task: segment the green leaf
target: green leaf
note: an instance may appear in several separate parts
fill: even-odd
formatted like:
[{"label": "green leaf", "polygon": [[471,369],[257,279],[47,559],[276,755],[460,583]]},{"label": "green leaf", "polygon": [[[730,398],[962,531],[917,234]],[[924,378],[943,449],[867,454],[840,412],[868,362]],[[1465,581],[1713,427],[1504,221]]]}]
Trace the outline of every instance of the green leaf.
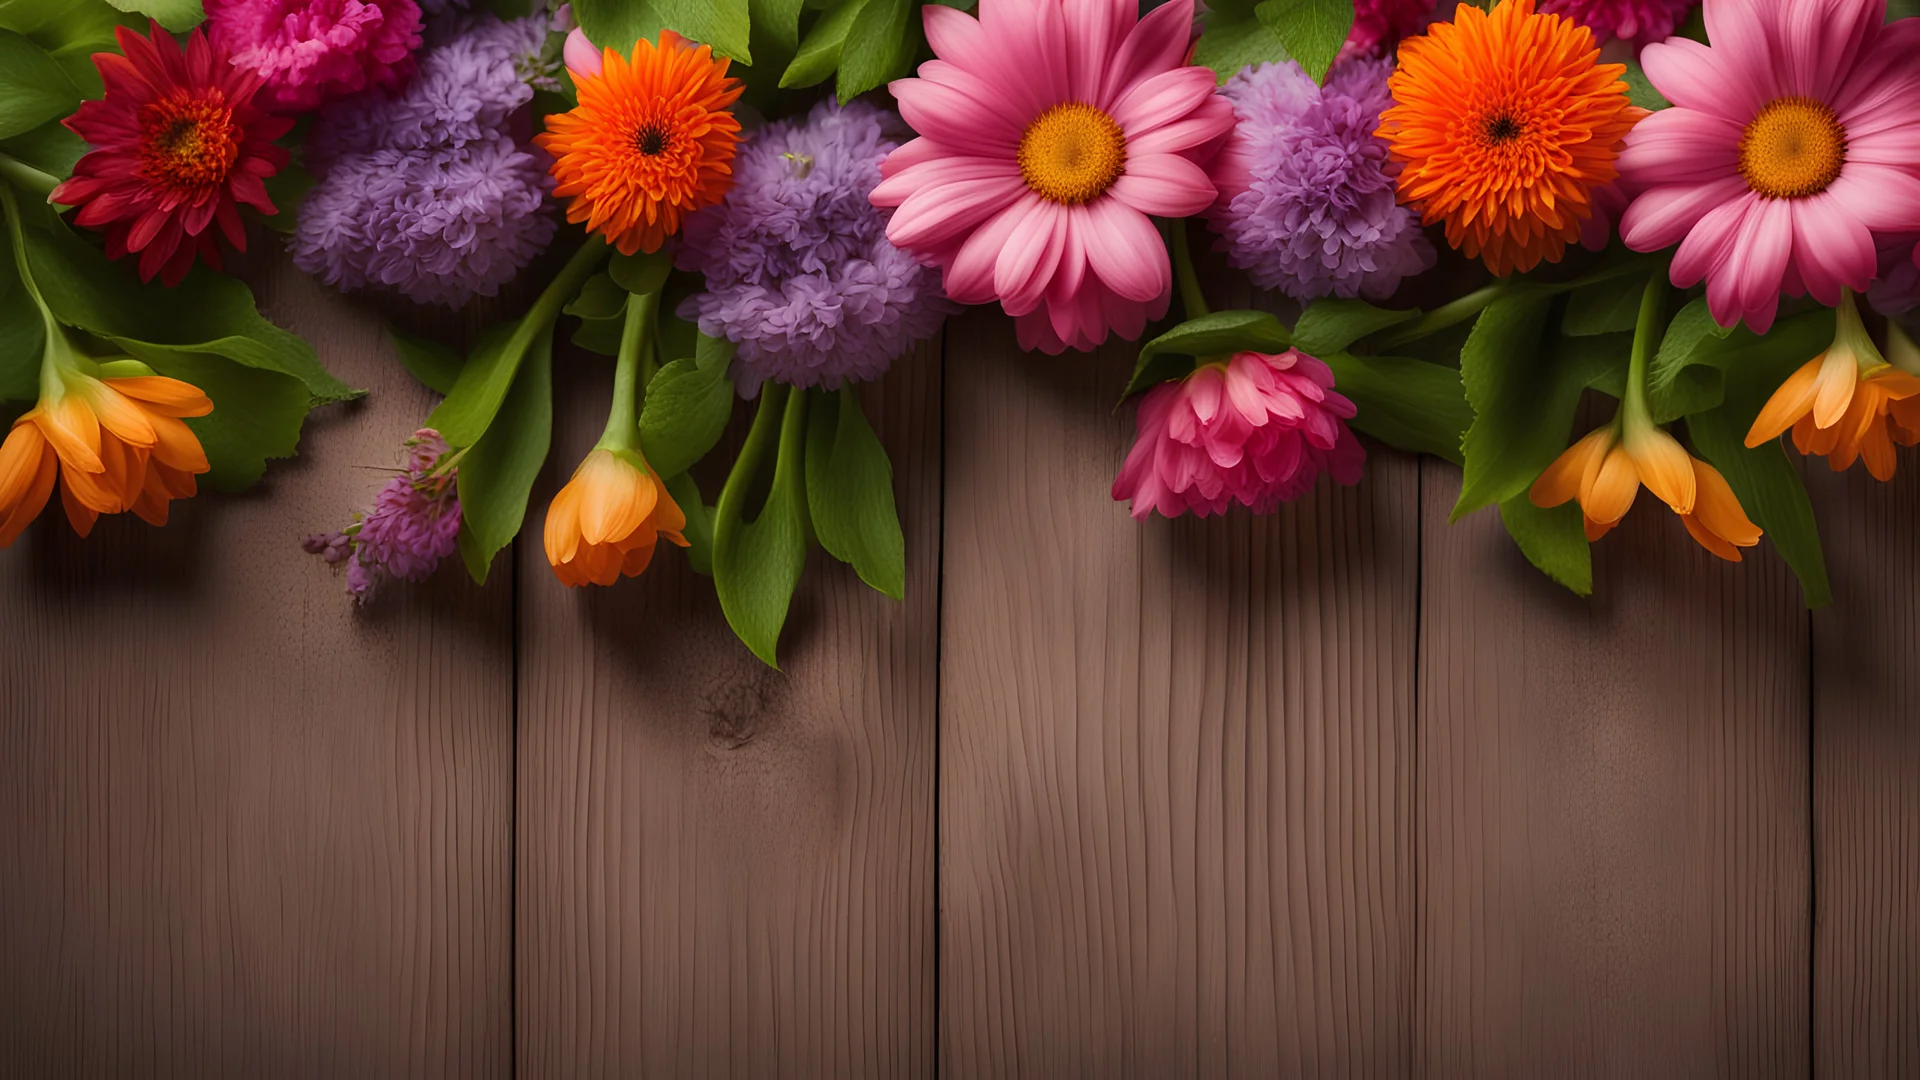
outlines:
[{"label": "green leaf", "polygon": [[1903,18],[1909,18],[1920,17],[1920,0],[1888,0],[1885,16],[1885,22],[1889,24]]},{"label": "green leaf", "polygon": [[711,45],[715,54],[751,64],[749,0],[575,0],[572,6],[576,20],[593,43],[630,56],[637,41],[644,39],[657,41],[661,29],[670,29],[696,42]]},{"label": "green leaf", "polygon": [[662,367],[648,384],[639,422],[643,452],[651,466],[664,477],[682,473],[705,456],[720,439],[731,415],[734,391],[726,373],[734,352],[732,342],[701,336],[696,357],[674,361]]},{"label": "green leaf", "polygon": [[54,119],[30,131],[0,142],[0,151],[44,173],[63,180],[71,176],[74,165],[88,150],[86,142],[65,127],[60,121]]},{"label": "green leaf", "polygon": [[207,416],[185,419],[199,439],[212,469],[199,480],[214,490],[232,492],[248,488],[262,477],[267,459],[294,457],[303,422],[313,403],[307,387],[294,377],[268,370],[246,366],[215,356],[151,347],[134,341],[127,346],[130,354],[150,365],[159,374],[186,381],[200,388],[215,405]]},{"label": "green leaf", "polygon": [[1610,364],[1618,363],[1631,346],[1631,335],[1557,339],[1557,349],[1542,341],[1551,297],[1542,292],[1522,289],[1497,298],[1481,313],[1461,353],[1461,380],[1476,416],[1461,443],[1464,459],[1462,492],[1449,520],[1523,494],[1542,470],[1565,449],[1573,415],[1583,388]]},{"label": "green leaf", "polygon": [[81,241],[56,220],[47,228],[31,227],[24,230],[31,271],[44,297],[62,322],[111,340],[130,350],[137,343],[151,352],[212,353],[252,367],[292,376],[305,383],[316,404],[352,399],[365,393],[344,385],[325,370],[309,343],[260,317],[251,290],[239,280],[198,267],[176,287],[139,282],[127,262],[110,263],[100,251]]},{"label": "green leaf", "polygon": [[1215,312],[1182,323],[1143,346],[1133,375],[1123,395],[1127,397],[1165,381],[1183,377],[1193,370],[1194,364],[1183,357],[1197,358],[1244,351],[1272,354],[1283,352],[1292,345],[1292,337],[1277,317],[1267,312],[1240,310]]},{"label": "green leaf", "polygon": [[750,15],[754,27],[762,31],[784,51],[790,52],[797,47],[799,40],[798,24],[805,0],[750,0]]},{"label": "green leaf", "polygon": [[451,393],[466,360],[451,348],[441,343],[407,335],[389,328],[388,333],[406,370],[425,386],[443,395]]},{"label": "green leaf", "polygon": [[261,217],[267,227],[284,234],[291,234],[296,230],[300,209],[316,182],[313,176],[297,162],[290,162],[273,176],[266,179],[264,183],[276,213]]},{"label": "green leaf", "polygon": [[833,75],[838,68],[844,43],[855,20],[866,5],[867,0],[843,0],[838,5],[827,10],[814,25],[801,42],[797,53],[781,77],[779,84],[781,88],[798,88],[814,86]]},{"label": "green leaf", "polygon": [[1276,36],[1285,50],[1315,82],[1322,82],[1350,32],[1354,17],[1353,0],[1266,0],[1256,7],[1257,19]]},{"label": "green leaf", "polygon": [[1561,332],[1569,336],[1590,336],[1635,330],[1642,296],[1645,289],[1645,279],[1642,275],[1627,274],[1575,288],[1569,293],[1567,305],[1561,321]]},{"label": "green leaf", "polygon": [[549,451],[552,419],[551,334],[543,333],[532,343],[498,415],[460,461],[457,485],[462,514],[461,555],[474,582],[484,584],[494,555],[509,544],[522,528],[531,489]]},{"label": "green leaf", "polygon": [[[653,254],[639,253],[630,256],[616,251],[611,257],[607,273],[610,280],[626,293],[634,295],[647,295],[661,291],[673,268],[673,260],[666,246]],[[624,314],[624,295],[614,318]]]},{"label": "green leaf", "polygon": [[577,295],[562,310],[564,314],[573,315],[581,319],[581,323],[573,332],[571,339],[577,346],[605,355],[617,355],[623,330],[628,291],[620,287],[609,273],[602,272],[588,278]]},{"label": "green leaf", "polygon": [[1459,370],[1410,358],[1361,356],[1339,352],[1320,357],[1334,372],[1337,391],[1355,403],[1357,413],[1351,422],[1354,427],[1397,448],[1417,453],[1428,453],[1460,464],[1462,436],[1475,418],[1464,394]]},{"label": "green leaf", "polygon": [[1721,327],[1712,319],[1706,298],[1700,297],[1683,306],[1670,322],[1657,352],[1649,366],[1648,380],[1650,389],[1659,390],[1671,383],[1686,365],[1703,361],[1714,352],[1712,343],[1726,339],[1733,331],[1734,327]]},{"label": "green leaf", "polygon": [[22,25],[7,25],[31,38],[52,57],[83,97],[96,98],[103,95],[103,84],[93,58],[96,53],[120,53],[115,31],[122,24],[144,36],[150,28],[147,18],[117,11],[103,0],[52,0],[42,5],[30,0],[0,0],[7,5],[0,12],[0,24],[7,24],[6,15],[31,7],[42,6],[59,9],[50,17],[35,23],[31,15],[17,21]]},{"label": "green leaf", "polygon": [[896,600],[904,599],[905,571],[904,541],[893,494],[892,471],[888,455],[866,420],[851,386],[836,392],[810,390],[805,467],[807,497],[813,525],[821,546],[837,559],[852,566],[867,585]]},{"label": "green leaf", "polygon": [[839,100],[843,103],[858,95],[881,85],[893,76],[899,67],[908,42],[908,18],[915,8],[911,0],[867,0],[850,27],[841,51],[837,89]]},{"label": "green leaf", "polygon": [[1356,299],[1323,298],[1312,302],[1301,315],[1293,331],[1293,346],[1311,356],[1320,357],[1345,350],[1354,342],[1383,329],[1417,318],[1421,313],[1418,309],[1386,310]]},{"label": "green leaf", "polygon": [[0,227],[0,400],[35,401],[39,395],[39,373],[45,342],[45,326],[39,310],[20,286],[8,228]]},{"label": "green leaf", "polygon": [[179,33],[188,31],[206,19],[201,0],[107,0],[113,7],[121,11],[154,19],[170,32]]},{"label": "green leaf", "polygon": [[80,92],[52,56],[24,36],[0,29],[0,138],[8,138],[26,133],[48,122],[71,114],[81,102]]},{"label": "green leaf", "polygon": [[[764,384],[759,409],[749,436],[720,496],[714,519],[713,573],[716,593],[730,626],[756,656],[777,669],[777,642],[806,559],[809,543],[803,458],[806,397],[779,384]],[[755,498],[769,456],[777,452],[772,480],[762,499]]]},{"label": "green leaf", "polygon": [[1279,37],[1256,17],[1240,21],[1209,22],[1207,30],[1195,45],[1192,61],[1195,65],[1210,68],[1216,73],[1218,83],[1223,83],[1245,68],[1262,63],[1280,63],[1291,59]]},{"label": "green leaf", "polygon": [[1591,550],[1584,531],[1584,520],[1578,504],[1571,502],[1549,509],[1536,506],[1525,492],[1501,502],[1499,512],[1506,529],[1529,561],[1553,580],[1581,597],[1592,593]]},{"label": "green leaf", "polygon": [[708,577],[712,577],[713,539],[713,508],[705,504],[696,483],[690,474],[682,473],[665,480],[667,489],[682,511],[687,523],[681,532],[689,545],[684,552],[689,565],[695,572]]},{"label": "green leaf", "polygon": [[1832,596],[1814,513],[1798,468],[1790,461],[1778,439],[1749,450],[1744,444],[1746,434],[1773,389],[1797,364],[1785,354],[1772,363],[1757,362],[1748,376],[1730,381],[1725,402],[1718,408],[1687,418],[1688,434],[1699,453],[1722,473],[1749,517],[1756,523],[1799,578],[1807,607],[1816,608],[1830,604]]},{"label": "green leaf", "polygon": [[1671,103],[1667,101],[1652,84],[1636,59],[1629,57],[1624,61],[1627,69],[1622,78],[1627,87],[1628,98],[1632,104],[1651,111],[1658,111],[1671,107]]}]

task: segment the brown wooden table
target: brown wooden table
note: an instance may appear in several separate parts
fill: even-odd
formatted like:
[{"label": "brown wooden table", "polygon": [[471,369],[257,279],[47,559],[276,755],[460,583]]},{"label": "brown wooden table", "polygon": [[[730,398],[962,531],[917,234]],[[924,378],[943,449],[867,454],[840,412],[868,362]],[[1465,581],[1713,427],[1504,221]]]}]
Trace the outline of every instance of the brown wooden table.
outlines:
[{"label": "brown wooden table", "polygon": [[[1106,492],[1131,436],[1130,413],[1112,414],[1131,350],[1057,359],[1019,355],[1005,319],[972,311],[866,395],[893,461],[910,556],[906,603],[889,602],[816,553],[775,674],[732,640],[706,582],[668,553],[638,583],[568,592],[524,542],[483,591],[449,565],[435,581],[354,611],[336,578],[298,544],[365,503],[432,402],[400,369],[374,315],[277,266],[260,275],[264,305],[371,398],[314,414],[298,462],[277,464],[255,494],[181,502],[165,531],[111,518],[84,544],[51,512],[0,564],[0,1076],[994,1076],[1916,1076],[1920,1067],[1920,459],[1908,454],[1893,485],[1811,469],[1837,603],[1809,617],[1789,571],[1765,545],[1742,567],[1712,560],[1651,504],[1596,548],[1594,598],[1573,599],[1526,566],[1489,512],[1446,527],[1458,470],[1371,447],[1367,479],[1265,517],[1134,524]],[[534,497],[541,508],[600,428],[608,390],[605,358],[562,353],[555,457]]]}]

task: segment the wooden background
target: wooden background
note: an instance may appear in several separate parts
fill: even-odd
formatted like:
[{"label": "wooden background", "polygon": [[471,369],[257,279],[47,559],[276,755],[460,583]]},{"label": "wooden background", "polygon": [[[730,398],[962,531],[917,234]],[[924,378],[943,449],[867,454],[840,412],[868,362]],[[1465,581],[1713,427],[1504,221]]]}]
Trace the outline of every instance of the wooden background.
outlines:
[{"label": "wooden background", "polygon": [[[1005,319],[973,311],[870,390],[868,411],[892,455],[909,552],[908,600],[891,603],[816,553],[775,674],[732,641],[706,583],[668,553],[642,580],[591,593],[563,589],[532,542],[503,557],[486,590],[446,571],[359,611],[299,541],[365,504],[432,400],[399,369],[376,316],[274,265],[255,275],[268,314],[317,342],[328,365],[373,396],[313,416],[299,461],[276,465],[258,493],[180,503],[167,530],[111,518],[84,544],[51,512],[0,560],[0,1071],[7,1077],[1181,1076],[1920,1076],[1920,458],[1889,485],[1810,470],[1838,600],[1812,617],[1771,549],[1732,567],[1697,550],[1671,515],[1644,506],[1596,549],[1596,596],[1578,601],[1529,569],[1488,512],[1448,528],[1458,470],[1371,446],[1367,479],[1265,517],[1135,524],[1106,494],[1132,429],[1113,409],[1130,350],[1053,360],[1019,355]],[[542,506],[599,429],[608,391],[605,359],[562,352],[555,456],[534,498]]]}]

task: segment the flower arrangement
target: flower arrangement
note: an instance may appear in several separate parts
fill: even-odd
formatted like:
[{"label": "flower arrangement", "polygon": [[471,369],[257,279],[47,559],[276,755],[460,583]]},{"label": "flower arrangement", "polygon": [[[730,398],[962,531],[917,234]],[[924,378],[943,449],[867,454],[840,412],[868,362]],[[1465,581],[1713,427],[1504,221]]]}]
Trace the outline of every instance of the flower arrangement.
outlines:
[{"label": "flower arrangement", "polygon": [[[58,491],[73,529],[128,510],[157,526],[202,483],[234,491],[292,452],[308,411],[358,394],[325,372],[311,347],[263,319],[226,261],[280,233],[298,267],[334,288],[452,309],[494,295],[525,301],[465,352],[395,333],[406,367],[443,396],[366,512],[304,542],[359,598],[427,576],[456,553],[476,582],[536,513],[546,560],[564,585],[608,587],[645,572],[664,542],[706,576],[742,642],[770,665],[810,547],[819,546],[885,595],[902,596],[906,569],[889,462],[854,393],[967,305],[999,305],[1034,361],[1119,340],[1142,342],[1127,391],[1139,433],[1111,487],[1135,518],[1268,512],[1327,483],[1362,483],[1368,438],[1462,466],[1456,517],[1494,507],[1525,556],[1575,593],[1591,591],[1590,552],[1647,488],[1707,553],[1735,562],[1766,538],[1798,574],[1810,606],[1830,599],[1817,529],[1792,450],[1887,480],[1920,431],[1920,18],[1876,0],[1247,0],[832,0],[810,4],[699,0],[67,0],[0,7],[0,397],[11,423],[0,449],[0,545],[14,543]],[[555,333],[564,326],[578,350],[611,357],[612,400],[603,435],[546,508],[528,506],[550,446]],[[1192,252],[1204,246],[1271,297],[1259,310],[1211,310]],[[706,470],[723,479],[712,503],[692,477],[742,408],[752,412],[742,440]],[[1610,421],[1575,432],[1582,401],[1614,402]]]}]

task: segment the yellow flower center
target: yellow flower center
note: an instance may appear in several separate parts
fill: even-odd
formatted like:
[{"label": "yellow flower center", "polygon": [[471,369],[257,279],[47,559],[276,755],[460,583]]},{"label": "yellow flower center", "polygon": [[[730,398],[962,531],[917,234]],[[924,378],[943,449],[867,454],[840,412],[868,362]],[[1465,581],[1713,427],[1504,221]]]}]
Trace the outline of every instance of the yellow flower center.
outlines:
[{"label": "yellow flower center", "polygon": [[1072,102],[1053,106],[1034,119],[1025,130],[1018,151],[1018,160],[1026,185],[1046,199],[1061,204],[1084,204],[1105,193],[1124,171],[1126,160],[1126,138],[1121,128],[1111,117],[1094,106]]},{"label": "yellow flower center", "polygon": [[1764,106],[1744,130],[1739,146],[1741,174],[1753,191],[1771,198],[1800,198],[1823,192],[1839,175],[1846,159],[1847,137],[1833,110],[1822,102],[1798,96],[1778,98]]}]

